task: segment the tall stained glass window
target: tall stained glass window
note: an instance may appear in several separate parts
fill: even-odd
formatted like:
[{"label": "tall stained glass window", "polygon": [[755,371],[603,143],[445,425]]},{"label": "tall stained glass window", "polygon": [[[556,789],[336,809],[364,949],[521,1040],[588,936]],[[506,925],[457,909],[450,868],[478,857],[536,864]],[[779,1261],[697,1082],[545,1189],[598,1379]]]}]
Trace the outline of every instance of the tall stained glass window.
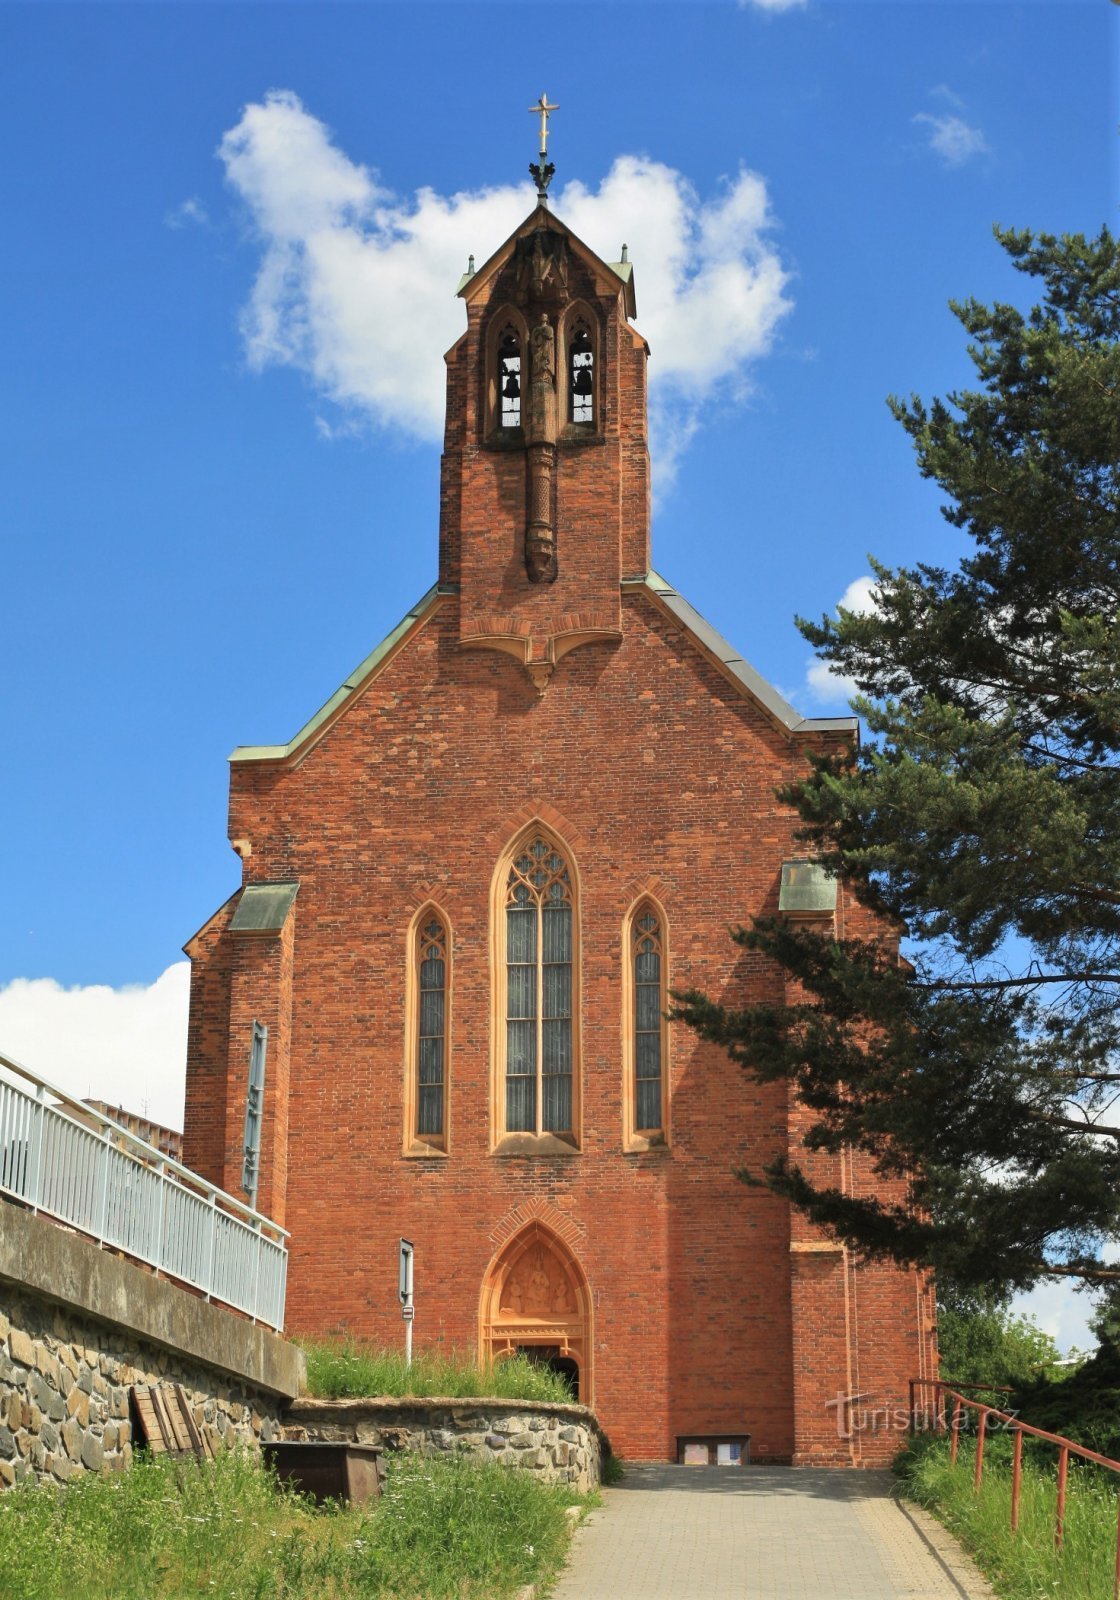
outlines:
[{"label": "tall stained glass window", "polygon": [[661,1129],[663,1121],[662,1102],[662,1015],[664,1008],[662,981],[662,930],[658,917],[648,905],[633,919],[631,947],[634,1011],[633,1019],[634,1103],[634,1128],[636,1132],[653,1132]]},{"label": "tall stained glass window", "polygon": [[434,916],[425,920],[418,931],[416,948],[418,1007],[416,1131],[420,1138],[438,1138],[444,1135],[446,1056],[447,933],[440,919]]},{"label": "tall stained glass window", "polygon": [[573,896],[568,864],[551,843],[538,837],[515,857],[508,874],[506,900],[506,1132],[571,1133],[573,1123],[572,977],[573,957]]}]

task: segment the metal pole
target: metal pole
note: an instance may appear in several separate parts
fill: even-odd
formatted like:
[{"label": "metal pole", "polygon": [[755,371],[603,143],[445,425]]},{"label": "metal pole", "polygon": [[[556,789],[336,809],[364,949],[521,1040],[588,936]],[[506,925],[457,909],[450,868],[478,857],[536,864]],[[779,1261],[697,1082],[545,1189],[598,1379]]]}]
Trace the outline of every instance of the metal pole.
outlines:
[{"label": "metal pole", "polygon": [[979,1490],[982,1478],[987,1412],[987,1409],[981,1409],[979,1416],[974,1477],[974,1489]]},{"label": "metal pole", "polygon": [[1067,1447],[1063,1446],[1059,1451],[1056,1519],[1055,1528],[1055,1548],[1060,1551],[1063,1545],[1066,1501],[1066,1496],[1069,1452]]},{"label": "metal pole", "polygon": [[412,1362],[412,1339],[413,1323],[411,1318],[405,1319],[405,1362],[406,1370],[410,1370]]},{"label": "metal pole", "polygon": [[1015,1432],[1011,1506],[1011,1532],[1017,1532],[1019,1523],[1019,1504],[1020,1498],[1023,1433],[1021,1428],[1017,1428]]},{"label": "metal pole", "polygon": [[958,1453],[961,1412],[961,1401],[959,1395],[955,1401],[952,1426],[950,1456],[951,1464],[955,1465]]}]

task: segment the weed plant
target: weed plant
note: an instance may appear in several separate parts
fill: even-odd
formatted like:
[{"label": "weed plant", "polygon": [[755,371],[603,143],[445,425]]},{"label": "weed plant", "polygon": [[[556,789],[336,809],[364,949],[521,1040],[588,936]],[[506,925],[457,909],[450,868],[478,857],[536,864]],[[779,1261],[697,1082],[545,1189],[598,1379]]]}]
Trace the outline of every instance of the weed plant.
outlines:
[{"label": "weed plant", "polygon": [[570,1403],[573,1397],[562,1377],[520,1355],[488,1365],[480,1364],[474,1356],[437,1346],[415,1353],[411,1367],[406,1369],[403,1354],[348,1339],[302,1343],[307,1359],[309,1393],[321,1397],[483,1397]]},{"label": "weed plant", "polygon": [[948,1440],[921,1439],[897,1464],[908,1497],[930,1510],[962,1541],[1004,1600],[1034,1600],[1061,1595],[1061,1600],[1112,1600],[1116,1551],[1118,1479],[1114,1474],[1070,1459],[1064,1541],[1060,1553],[1054,1545],[1057,1482],[1056,1450],[1044,1461],[1024,1454],[1018,1533],[1010,1531],[1011,1475],[1011,1439],[998,1436],[987,1441],[980,1493],[974,1491],[975,1440],[962,1437],[956,1466],[950,1465]]},{"label": "weed plant", "polygon": [[107,1479],[88,1475],[65,1487],[23,1485],[0,1496],[0,1592],[6,1600],[116,1600],[127,1594],[157,1600],[210,1596],[217,1600],[362,1600],[369,1596],[397,1600],[502,1600],[527,1583],[547,1581],[559,1567],[567,1544],[573,1495],[512,1470],[451,1457],[393,1459],[384,1495],[363,1507],[329,1506],[322,1510],[282,1486],[250,1456],[231,1452],[208,1463],[151,1461],[139,1456],[129,1473]]}]

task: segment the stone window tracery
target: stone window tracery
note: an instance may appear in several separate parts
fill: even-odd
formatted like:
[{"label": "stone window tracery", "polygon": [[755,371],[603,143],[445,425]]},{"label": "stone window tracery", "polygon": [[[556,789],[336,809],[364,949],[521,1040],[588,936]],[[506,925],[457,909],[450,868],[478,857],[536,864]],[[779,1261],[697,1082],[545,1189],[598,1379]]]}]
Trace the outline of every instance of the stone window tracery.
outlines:
[{"label": "stone window tracery", "polygon": [[632,927],[634,1063],[635,1131],[643,1133],[658,1131],[662,1128],[662,1014],[664,1007],[662,981],[662,941],[660,920],[647,906],[634,921]]},{"label": "stone window tracery", "polygon": [[668,1030],[666,1020],[668,981],[667,923],[662,908],[647,896],[633,905],[624,922],[622,950],[623,1126],[624,1148],[631,1151],[644,1151],[668,1145],[669,1119]]},{"label": "stone window tracery", "polygon": [[417,914],[410,933],[406,989],[405,1153],[414,1155],[441,1154],[447,1151],[450,982],[450,934],[448,924],[440,912],[430,905]]},{"label": "stone window tracery", "polygon": [[505,890],[505,1132],[572,1135],[574,1128],[573,1081],[573,1003],[574,907],[571,876],[565,858],[548,839],[538,836],[516,854],[509,867]]},{"label": "stone window tracery", "polygon": [[417,953],[419,1006],[418,1011],[417,1066],[418,1075],[417,1132],[419,1136],[442,1136],[444,1132],[444,1106],[446,1023],[446,929],[438,918],[433,917],[422,926],[418,933]]}]

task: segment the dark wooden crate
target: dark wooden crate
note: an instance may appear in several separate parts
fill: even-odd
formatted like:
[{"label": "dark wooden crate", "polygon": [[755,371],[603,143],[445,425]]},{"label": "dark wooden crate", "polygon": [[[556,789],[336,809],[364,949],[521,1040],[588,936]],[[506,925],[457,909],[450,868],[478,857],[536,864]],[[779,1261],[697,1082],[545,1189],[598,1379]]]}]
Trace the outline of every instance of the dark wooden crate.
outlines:
[{"label": "dark wooden crate", "polygon": [[273,1466],[279,1479],[290,1484],[321,1503],[329,1498],[361,1503],[381,1493],[380,1451],[373,1446],[339,1442],[273,1441],[261,1445],[265,1461]]}]

